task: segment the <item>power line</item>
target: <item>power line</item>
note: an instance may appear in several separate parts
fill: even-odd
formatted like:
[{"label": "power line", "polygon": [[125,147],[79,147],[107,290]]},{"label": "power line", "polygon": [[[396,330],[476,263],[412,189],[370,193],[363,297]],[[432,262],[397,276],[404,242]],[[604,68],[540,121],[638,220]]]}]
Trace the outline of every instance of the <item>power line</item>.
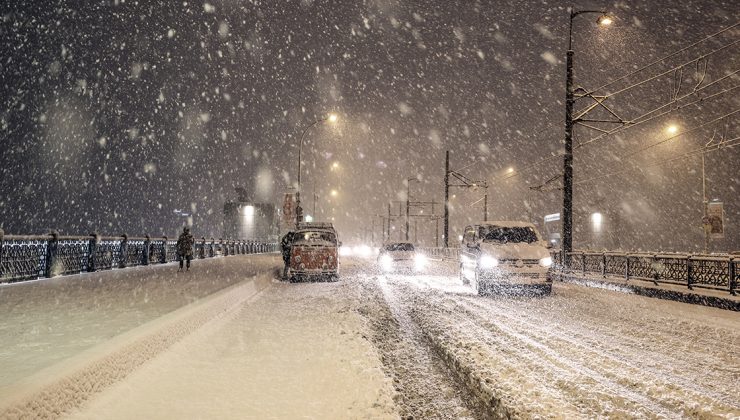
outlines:
[{"label": "power line", "polygon": [[[702,147],[672,158],[655,161],[642,166],[642,168],[648,168],[656,166],[660,166],[671,162],[689,157],[701,153],[740,146],[740,136],[732,139],[723,141],[723,142],[717,145],[708,147]],[[631,168],[608,173],[583,180],[573,183],[576,185],[587,183],[628,172],[635,170]]]},{"label": "power line", "polygon": [[740,24],[740,22],[732,25],[687,46],[664,57],[654,61],[642,67],[609,82],[588,92],[587,95],[591,95],[600,90],[610,86],[616,83],[640,72],[687,50],[708,40],[734,28]]},{"label": "power line", "polygon": [[658,78],[666,75],[674,71],[706,58],[711,55],[737,44],[740,43],[740,39],[719,48],[685,63],[677,66],[658,74],[654,76],[621,89],[615,92],[610,93],[605,97],[611,97],[629,90],[648,82]]},{"label": "power line", "polygon": [[[616,128],[578,145],[574,148],[577,149],[602,139],[610,135],[618,133],[645,123],[679,110],[705,101],[740,88],[740,84],[711,95],[677,107],[646,119],[638,121],[633,123],[629,122],[625,125]],[[504,180],[516,177],[523,174],[528,170],[553,159],[564,156],[563,151],[558,153],[541,159],[516,171],[512,174],[508,174],[502,177],[494,178],[494,180]],[[736,71],[703,87],[645,113],[633,119],[638,120],[655,112],[661,109],[671,105],[690,96],[698,93],[714,84],[739,72],[740,70]]]},{"label": "power line", "polygon": [[667,142],[673,139],[694,131],[707,125],[714,123],[730,116],[739,112],[740,112],[740,109],[736,109],[736,110],[715,119],[707,122],[700,125],[676,134],[665,139],[641,148],[634,152],[621,156],[621,158],[628,158],[654,147]]}]

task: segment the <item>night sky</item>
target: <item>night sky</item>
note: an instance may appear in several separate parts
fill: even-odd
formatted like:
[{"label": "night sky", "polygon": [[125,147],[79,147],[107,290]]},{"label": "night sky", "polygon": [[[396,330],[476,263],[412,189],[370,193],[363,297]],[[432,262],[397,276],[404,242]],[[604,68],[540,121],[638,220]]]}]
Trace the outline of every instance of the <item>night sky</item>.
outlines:
[{"label": "night sky", "polygon": [[[525,219],[540,223],[545,214],[560,212],[562,197],[559,178],[537,191],[532,189],[562,172],[562,158],[538,162],[562,150],[569,5],[558,1],[253,1],[219,0],[177,2],[117,1],[5,1],[0,7],[0,225],[7,234],[42,234],[54,229],[66,234],[174,235],[184,221],[174,211],[192,212],[194,235],[220,237],[224,201],[236,199],[235,187],[244,187],[254,201],[279,203],[286,188],[296,182],[298,142],[302,129],[331,112],[339,114],[338,125],[319,124],[307,133],[303,159],[303,206],[312,214],[312,191],[317,189],[317,219],[333,218],[344,241],[356,241],[369,230],[376,215],[406,199],[406,177],[421,180],[410,185],[412,200],[437,201],[436,212],[441,214],[445,150],[451,150],[452,169],[462,168],[470,178],[489,180],[489,219]],[[696,250],[702,246],[701,158],[696,154],[658,166],[652,165],[693,151],[711,140],[738,138],[739,92],[740,45],[740,27],[736,27],[596,93],[612,93],[688,62],[686,67],[610,97],[606,102],[623,120],[631,120],[678,97],[689,96],[662,110],[675,110],[665,116],[583,146],[575,151],[575,246],[613,249]],[[616,21],[608,28],[596,27],[596,15],[581,15],[574,22],[575,84],[591,90],[739,22],[740,8],[735,0],[576,2],[575,9],[607,9]],[[725,204],[726,238],[713,244],[714,250],[740,249],[740,146],[707,153],[708,196]],[[451,239],[468,223],[482,219],[481,191],[455,190],[451,206]],[[608,235],[599,239],[587,232],[589,214],[597,211],[606,215]],[[433,243],[434,222],[418,221],[419,241]],[[654,147],[644,148],[669,137],[664,128],[672,124],[691,132]],[[598,131],[577,127],[576,145],[598,136]],[[691,60],[725,46],[697,64]],[[594,120],[608,117],[603,110],[590,115]],[[517,176],[505,180],[510,166]],[[706,96],[705,102],[681,107]],[[602,130],[615,125],[593,123]],[[575,109],[590,104],[582,98]]]}]

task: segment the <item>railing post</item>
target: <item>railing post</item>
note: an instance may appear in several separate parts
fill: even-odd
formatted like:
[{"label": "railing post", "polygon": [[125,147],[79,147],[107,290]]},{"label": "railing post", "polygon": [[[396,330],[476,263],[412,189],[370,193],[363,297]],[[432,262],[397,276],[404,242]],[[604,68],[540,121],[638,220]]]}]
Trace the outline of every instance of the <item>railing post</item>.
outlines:
[{"label": "railing post", "polygon": [[691,284],[693,275],[692,255],[688,255],[690,256],[687,256],[687,271],[686,269],[687,275],[686,281],[687,283],[687,288],[691,290],[692,288]]},{"label": "railing post", "polygon": [[691,288],[691,278],[694,274],[694,267],[691,263],[691,255],[690,255],[686,257],[686,288],[687,286],[690,290]]},{"label": "railing post", "polygon": [[142,265],[149,265],[150,261],[150,257],[151,239],[148,233],[145,237],[144,245],[143,250],[143,254]]},{"label": "railing post", "polygon": [[629,258],[629,254],[625,254],[625,271],[624,276],[625,274],[625,280],[629,281],[629,268],[630,264],[629,263],[630,259]]},{"label": "railing post", "polygon": [[584,278],[586,275],[586,256],[585,252],[581,252],[581,256],[582,274]]},{"label": "railing post", "polygon": [[0,279],[2,279],[4,275],[3,267],[2,262],[3,258],[4,238],[4,230],[0,228]]},{"label": "railing post", "polygon": [[127,262],[127,256],[128,238],[126,233],[121,235],[121,243],[119,249],[119,261],[118,268],[126,268]]},{"label": "railing post", "polygon": [[87,270],[89,272],[93,272],[96,270],[95,265],[95,256],[97,253],[98,244],[99,240],[99,235],[94,232],[90,234],[90,238],[88,242]]},{"label": "railing post", "polygon": [[[730,294],[734,296],[736,295],[735,290],[736,286],[735,279],[737,272],[736,262],[735,258],[730,257],[728,264],[729,278],[729,288]],[[2,241],[0,232],[0,245]]]},{"label": "railing post", "polygon": [[47,250],[45,262],[44,273],[45,277],[51,278],[53,274],[53,266],[55,265],[56,261],[58,245],[58,233],[55,231],[51,231],[47,246]]},{"label": "railing post", "polygon": [[606,268],[607,264],[606,253],[602,253],[602,277],[605,278],[606,278]]},{"label": "railing post", "polygon": [[168,240],[166,236],[163,236],[162,245],[162,250],[163,250],[162,254],[160,258],[160,263],[165,264],[167,261],[167,249],[168,245],[167,244],[167,240]]}]

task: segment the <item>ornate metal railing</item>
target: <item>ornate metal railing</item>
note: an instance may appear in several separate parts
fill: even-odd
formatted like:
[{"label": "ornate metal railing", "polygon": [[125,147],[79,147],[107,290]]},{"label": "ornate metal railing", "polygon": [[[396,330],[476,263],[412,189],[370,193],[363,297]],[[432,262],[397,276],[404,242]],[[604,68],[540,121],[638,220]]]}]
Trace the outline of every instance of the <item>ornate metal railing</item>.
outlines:
[{"label": "ornate metal railing", "polygon": [[421,248],[418,248],[419,251],[432,258],[438,258],[444,260],[457,260],[459,257],[459,248],[457,247],[442,248],[442,247],[425,247]]},{"label": "ornate metal railing", "polygon": [[552,252],[556,268],[570,273],[597,274],[603,277],[612,276],[622,277],[627,280],[634,279],[685,286],[690,289],[699,288],[728,291],[735,296],[740,280],[740,257],[728,255],[715,256],[711,255],[624,253],[578,251],[570,253],[565,257],[570,261],[569,270],[565,270],[560,251]]},{"label": "ornate metal railing", "polygon": [[[5,235],[0,228],[0,283],[13,282],[49,277],[112,269],[119,269],[133,266],[159,264],[176,261],[179,257],[176,248],[176,241],[161,238],[155,239],[148,236],[141,238],[129,238],[126,234],[119,237],[102,237],[97,235],[83,236],[61,236],[55,233],[38,236]],[[254,241],[213,239],[200,238],[195,241],[193,258],[207,258],[219,256],[274,252],[278,251],[278,244]]]}]

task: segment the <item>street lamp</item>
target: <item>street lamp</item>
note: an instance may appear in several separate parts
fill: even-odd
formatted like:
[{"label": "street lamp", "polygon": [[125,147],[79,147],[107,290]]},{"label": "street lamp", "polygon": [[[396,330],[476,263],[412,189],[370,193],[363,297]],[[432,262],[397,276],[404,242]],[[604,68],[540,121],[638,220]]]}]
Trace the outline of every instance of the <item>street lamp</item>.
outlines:
[{"label": "street lamp", "polygon": [[587,10],[575,11],[570,9],[568,48],[566,58],[566,107],[565,130],[565,146],[563,162],[563,209],[562,213],[563,217],[562,222],[562,260],[567,268],[570,264],[567,258],[567,254],[572,251],[572,231],[573,207],[572,203],[573,187],[573,174],[572,170],[573,156],[573,112],[574,98],[573,75],[573,58],[574,52],[572,46],[572,35],[573,21],[576,16],[583,14],[599,14],[598,25],[605,26],[611,24],[613,20],[602,10]]},{"label": "street lamp", "polygon": [[298,190],[296,193],[296,224],[302,221],[302,209],[300,206],[301,176],[302,154],[302,148],[305,136],[310,129],[320,123],[327,121],[331,123],[335,123],[339,120],[337,114],[331,113],[325,117],[315,121],[304,129],[301,136],[299,145],[298,164],[298,171],[297,175],[298,185]]}]

